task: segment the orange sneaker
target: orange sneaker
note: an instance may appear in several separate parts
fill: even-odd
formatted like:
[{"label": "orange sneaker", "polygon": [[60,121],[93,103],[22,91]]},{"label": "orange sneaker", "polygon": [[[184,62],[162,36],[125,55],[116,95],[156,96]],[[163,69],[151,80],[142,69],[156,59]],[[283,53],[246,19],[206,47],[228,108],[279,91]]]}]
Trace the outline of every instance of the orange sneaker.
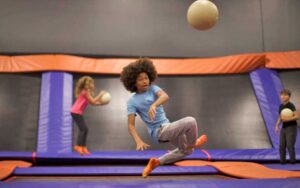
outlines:
[{"label": "orange sneaker", "polygon": [[196,141],[195,145],[193,146],[187,146],[187,149],[192,149],[197,148],[201,146],[205,143],[206,143],[208,139],[206,135],[201,135]]},{"label": "orange sneaker", "polygon": [[193,147],[197,148],[195,147],[200,147],[202,145],[207,142],[208,139],[206,135],[201,135],[196,141],[195,146]]},{"label": "orange sneaker", "polygon": [[82,156],[84,154],[83,149],[83,147],[81,146],[75,145],[74,148],[74,150],[80,154]]},{"label": "orange sneaker", "polygon": [[150,159],[147,165],[144,169],[142,175],[143,178],[146,178],[154,169],[160,165],[160,163],[159,159],[155,158],[150,158]]},{"label": "orange sneaker", "polygon": [[88,155],[92,154],[88,151],[87,147],[82,147],[83,153]]}]

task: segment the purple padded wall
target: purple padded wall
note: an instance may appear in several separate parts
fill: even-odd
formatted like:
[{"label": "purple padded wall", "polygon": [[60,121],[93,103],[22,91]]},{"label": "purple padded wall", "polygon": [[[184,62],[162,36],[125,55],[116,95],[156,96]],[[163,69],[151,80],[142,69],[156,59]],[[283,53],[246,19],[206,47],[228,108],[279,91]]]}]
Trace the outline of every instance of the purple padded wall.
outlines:
[{"label": "purple padded wall", "polygon": [[70,110],[72,105],[73,77],[71,74],[60,72],[48,72],[42,74],[42,79],[40,103],[39,126],[38,134],[37,153],[70,153],[72,150],[72,120],[70,114]]},{"label": "purple padded wall", "polygon": [[279,94],[283,87],[282,83],[277,72],[269,69],[262,68],[251,72],[250,76],[252,83],[258,102],[268,132],[273,148],[279,148],[279,136],[275,132],[275,127],[278,117],[278,110],[280,103],[280,99]]}]

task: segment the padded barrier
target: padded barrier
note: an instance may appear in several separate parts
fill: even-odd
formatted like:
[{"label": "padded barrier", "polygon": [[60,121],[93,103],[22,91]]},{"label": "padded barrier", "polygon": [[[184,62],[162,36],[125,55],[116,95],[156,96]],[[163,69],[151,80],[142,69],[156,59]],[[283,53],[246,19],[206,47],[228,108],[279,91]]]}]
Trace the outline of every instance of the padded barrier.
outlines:
[{"label": "padded barrier", "polygon": [[258,69],[250,73],[251,82],[255,92],[257,100],[263,116],[268,133],[269,137],[274,148],[279,148],[279,136],[275,132],[275,127],[278,117],[278,111],[280,103],[279,93],[284,88],[280,80],[278,73],[275,71],[263,68],[262,69]]},{"label": "padded barrier", "polygon": [[[104,151],[94,152],[90,155],[81,156],[77,153],[73,152],[74,153],[37,153],[35,158],[37,163],[70,163],[74,164],[81,163],[93,163],[97,162],[98,164],[119,162],[117,163],[145,163],[152,157],[158,157],[168,152],[164,150],[147,150],[145,151]],[[241,161],[264,162],[279,162],[279,155],[277,149],[228,149],[224,150],[220,149],[221,150],[205,150],[210,156],[213,161]],[[4,160],[17,159],[22,160],[22,158],[29,159],[28,161],[32,161],[32,153],[24,152],[0,152],[0,160]],[[209,160],[207,155],[201,150],[197,150],[191,155],[186,157],[185,159],[190,159]],[[296,157],[297,161],[300,161],[300,151],[298,148],[296,151]]]},{"label": "padded barrier", "polygon": [[266,53],[266,67],[272,69],[299,69],[300,67],[300,51],[290,51],[286,52],[270,52]]},{"label": "padded barrier", "polygon": [[11,160],[9,161],[0,161],[0,180],[2,180],[8,177],[9,176],[14,172],[16,168],[21,167],[18,169],[29,167],[33,164],[23,161],[19,161]]},{"label": "padded barrier", "polygon": [[283,170],[296,171],[300,171],[300,166],[299,162],[298,164],[292,164],[286,163],[288,164],[283,165],[279,163],[268,164],[268,163],[266,164],[262,164],[265,166],[272,169],[279,169]]},{"label": "padded barrier", "polygon": [[[118,162],[127,161],[140,161],[144,162],[149,160],[149,158],[154,157],[158,157],[168,152],[164,150],[147,150],[145,151],[96,151],[89,155],[80,156],[79,154],[74,152],[72,153],[37,153],[35,157],[38,162],[52,161],[63,162],[86,162],[90,161],[107,162],[120,161]],[[211,158],[210,160],[217,161],[227,160],[234,161],[238,161],[269,162],[273,161],[278,162],[279,160],[279,154],[277,149],[217,149],[215,150],[204,150],[209,154]],[[0,160],[17,159],[22,160],[29,159],[25,161],[31,161],[33,157],[34,153],[24,152],[0,152]],[[192,159],[209,160],[208,156],[201,150],[196,150],[193,154],[186,157],[185,159]],[[300,149],[296,149],[296,157],[300,162]]]},{"label": "padded barrier", "polygon": [[183,187],[194,187],[217,188],[256,188],[260,188],[264,187],[271,188],[295,188],[299,187],[299,179],[266,179],[262,180],[246,179],[236,180],[238,179],[230,180],[184,180],[155,180],[151,179],[147,180],[143,179],[139,179],[134,181],[125,180],[125,181],[108,180],[104,181],[92,181],[88,182],[85,180],[79,180],[71,182],[68,180],[56,182],[52,181],[54,180],[46,181],[48,180],[38,181],[34,179],[30,181],[25,179],[25,181],[12,181],[8,183],[0,183],[0,188],[42,188],[54,188],[52,187],[61,188],[94,188],[98,187],[113,188],[121,188],[119,187],[128,188],[155,188],[168,187],[172,188]]},{"label": "padded barrier", "polygon": [[[25,56],[0,56],[0,72],[22,72],[45,71],[65,71],[86,73],[107,74],[120,74],[122,68],[131,62],[135,61],[137,59],[113,58],[89,58],[66,55],[29,55]],[[265,54],[261,53],[254,54],[246,54],[226,56],[222,57],[210,58],[167,59],[158,59],[152,58],[157,70],[159,74],[169,75],[188,74],[194,75],[197,74],[219,74],[242,73],[248,72],[260,67],[264,67],[265,59]]]},{"label": "padded barrier", "polygon": [[[133,175],[140,176],[145,166],[111,166],[93,167],[43,167],[21,168],[17,168],[14,173],[15,176],[37,176],[35,175],[41,176],[62,175],[66,176],[81,175],[95,175],[108,176]],[[208,167],[190,167],[168,166],[161,166],[152,171],[151,175],[183,175],[206,174],[218,174],[218,170],[212,167],[206,166]]]},{"label": "padded barrier", "polygon": [[1,151],[0,154],[0,160],[20,160],[33,161],[33,158],[36,156],[31,152],[14,152],[8,151],[10,152]]},{"label": "padded barrier", "polygon": [[[300,69],[300,51],[289,51],[287,52],[270,52],[251,54],[244,54],[210,58],[161,59],[151,58],[153,59],[159,74],[164,74],[168,75],[177,74],[218,74],[239,73],[248,72],[258,68],[264,67],[272,69]],[[58,71],[65,71],[86,73],[107,74],[119,74],[124,66],[136,59],[114,58],[89,58],[66,55],[51,55],[37,55],[15,56],[0,56],[0,72],[25,72]]]},{"label": "padded barrier", "polygon": [[[16,168],[13,174],[15,176],[53,176],[57,175],[68,176],[78,175],[86,176],[95,175],[108,176],[133,175],[140,176],[145,166],[84,166],[78,166],[74,167],[64,166],[54,166],[48,167],[38,166],[40,167],[22,168]],[[186,175],[207,174],[219,174],[220,172],[215,167],[211,166],[160,166],[154,170],[150,175]],[[270,169],[290,170],[295,171],[300,171],[300,164],[290,165],[268,164],[264,164],[264,166]]]},{"label": "padded barrier", "polygon": [[40,109],[38,133],[37,153],[70,153],[72,150],[72,120],[70,114],[71,105],[72,105],[73,78],[71,74],[59,72],[49,72],[47,73],[43,73],[42,78]]},{"label": "padded barrier", "polygon": [[257,163],[249,162],[235,162],[237,161],[230,162],[226,161],[220,162],[213,162],[198,160],[183,160],[185,161],[180,161],[175,163],[175,165],[182,166],[210,166],[214,167],[220,171],[220,172],[225,174],[231,176],[239,178],[251,178],[260,179],[281,178],[300,178],[300,171],[292,171],[284,170],[272,169]]},{"label": "padded barrier", "polygon": [[[43,154],[37,154],[37,162],[44,163],[65,163],[86,164],[96,163],[100,164],[111,163],[138,164],[144,164],[152,157],[158,157],[166,153],[168,151],[160,150],[150,150],[146,151],[121,151],[115,152],[113,151],[93,152],[92,155],[87,156],[81,156],[77,153],[67,154],[49,154],[51,153]],[[231,150],[205,150],[210,154],[211,160],[216,161],[225,161],[223,160],[232,161],[241,161],[264,162],[279,162],[279,155],[277,149],[233,149]],[[208,160],[208,156],[200,150],[196,150],[192,155],[186,157],[185,159],[191,159]],[[300,158],[300,150],[296,150],[296,159],[299,160]]]},{"label": "padded barrier", "polygon": [[263,161],[261,162],[274,161],[279,161],[279,157],[278,150],[276,149],[231,149],[219,150],[215,149],[217,150],[207,150],[210,154],[213,161],[227,160],[230,161],[249,161],[258,162]]},{"label": "padded barrier", "polygon": [[[236,73],[248,72],[261,67],[276,69],[293,69],[300,68],[300,51],[290,51],[288,52],[271,52],[251,54],[245,54],[211,58],[197,58],[175,59],[155,59],[156,67],[160,75],[161,74],[213,74]],[[49,71],[63,71],[104,74],[119,74],[124,66],[135,60],[133,59],[127,59],[121,58],[117,59],[107,58],[88,58],[65,55],[27,55],[25,56],[0,56],[0,72],[26,72]]]}]

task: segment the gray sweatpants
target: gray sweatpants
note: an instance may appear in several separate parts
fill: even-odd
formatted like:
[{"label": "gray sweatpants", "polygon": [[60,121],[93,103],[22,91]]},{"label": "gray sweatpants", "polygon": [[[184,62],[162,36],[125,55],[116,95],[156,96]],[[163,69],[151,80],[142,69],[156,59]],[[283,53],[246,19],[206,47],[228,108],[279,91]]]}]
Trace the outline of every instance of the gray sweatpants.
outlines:
[{"label": "gray sweatpants", "polygon": [[177,148],[170,152],[160,157],[159,160],[162,165],[175,162],[183,158],[188,155],[192,154],[194,149],[187,149],[187,146],[194,146],[195,143],[198,136],[198,129],[196,120],[192,117],[186,117],[177,121],[170,123],[163,124],[162,127],[157,130],[158,139],[163,142],[168,141],[172,144],[177,147]]},{"label": "gray sweatpants", "polygon": [[286,147],[288,150],[290,158],[290,162],[294,163],[295,161],[296,163],[295,152],[295,146],[297,134],[297,126],[290,126],[288,127],[282,128],[280,132],[280,143],[279,148],[280,156],[280,160],[282,163],[286,162]]}]

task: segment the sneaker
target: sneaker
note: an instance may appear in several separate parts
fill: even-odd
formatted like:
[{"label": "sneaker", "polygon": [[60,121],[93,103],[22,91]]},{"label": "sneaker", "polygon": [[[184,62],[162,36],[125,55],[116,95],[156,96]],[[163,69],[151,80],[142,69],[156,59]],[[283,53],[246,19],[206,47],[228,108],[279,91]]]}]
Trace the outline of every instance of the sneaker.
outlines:
[{"label": "sneaker", "polygon": [[206,135],[201,135],[196,141],[194,148],[200,147],[201,146],[205,143],[206,143],[208,139]]},{"label": "sneaker", "polygon": [[87,147],[82,147],[82,150],[84,154],[90,155],[91,154],[88,150]]},{"label": "sneaker", "polygon": [[83,149],[83,147],[81,146],[75,145],[74,148],[74,150],[80,154],[82,156],[84,154]]},{"label": "sneaker", "polygon": [[160,165],[160,163],[159,159],[155,158],[150,158],[150,159],[147,165],[143,171],[142,176],[144,178],[146,178],[154,169]]}]

